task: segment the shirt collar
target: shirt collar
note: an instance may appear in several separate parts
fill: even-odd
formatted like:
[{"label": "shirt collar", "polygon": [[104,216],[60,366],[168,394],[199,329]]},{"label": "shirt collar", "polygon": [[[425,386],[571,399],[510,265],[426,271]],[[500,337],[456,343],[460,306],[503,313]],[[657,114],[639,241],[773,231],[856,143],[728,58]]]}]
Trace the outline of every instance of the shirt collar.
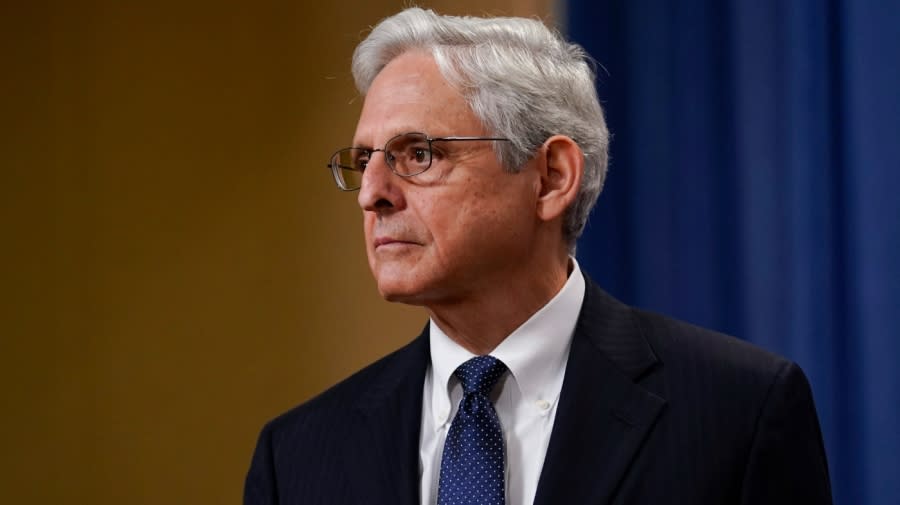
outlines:
[{"label": "shirt collar", "polygon": [[[585,293],[585,280],[575,257],[570,257],[573,268],[565,284],[553,298],[499,344],[490,354],[506,364],[525,401],[530,402],[546,401],[553,405],[558,399],[561,388],[570,345]],[[432,408],[435,419],[445,418],[450,409],[449,380],[456,368],[474,355],[451,339],[431,319],[429,327],[430,337],[431,365],[433,375],[432,390]]]}]

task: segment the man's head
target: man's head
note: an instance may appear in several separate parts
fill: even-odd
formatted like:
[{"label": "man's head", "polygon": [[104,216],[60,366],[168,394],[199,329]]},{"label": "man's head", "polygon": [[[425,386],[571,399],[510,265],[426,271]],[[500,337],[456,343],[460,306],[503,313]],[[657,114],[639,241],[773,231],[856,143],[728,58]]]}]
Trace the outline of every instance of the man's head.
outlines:
[{"label": "man's head", "polygon": [[[368,257],[382,293],[389,299],[418,303],[463,296],[488,282],[519,274],[517,266],[533,262],[534,251],[571,251],[603,184],[607,163],[608,134],[594,87],[594,76],[587,57],[579,46],[567,43],[538,21],[518,18],[466,18],[442,16],[413,7],[381,22],[354,51],[353,72],[357,86],[365,98],[353,145],[370,150],[358,200],[365,213]],[[432,156],[426,171],[410,177],[398,177],[397,160],[378,151],[385,146],[407,145],[409,138],[392,139],[407,132],[420,132],[428,136],[412,139],[423,143],[413,157]],[[495,140],[428,140],[447,137],[477,137]],[[548,236],[559,243],[548,244]]]}]

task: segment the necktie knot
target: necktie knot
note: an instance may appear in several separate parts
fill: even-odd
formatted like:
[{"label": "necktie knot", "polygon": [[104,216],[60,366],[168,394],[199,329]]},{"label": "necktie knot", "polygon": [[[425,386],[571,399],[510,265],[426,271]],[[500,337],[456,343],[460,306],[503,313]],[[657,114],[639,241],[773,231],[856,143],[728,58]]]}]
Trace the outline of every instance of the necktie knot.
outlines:
[{"label": "necktie knot", "polygon": [[487,355],[483,355],[470,359],[459,366],[454,373],[462,383],[463,389],[466,394],[477,393],[487,396],[493,388],[499,379],[507,369],[506,365],[495,357]]}]

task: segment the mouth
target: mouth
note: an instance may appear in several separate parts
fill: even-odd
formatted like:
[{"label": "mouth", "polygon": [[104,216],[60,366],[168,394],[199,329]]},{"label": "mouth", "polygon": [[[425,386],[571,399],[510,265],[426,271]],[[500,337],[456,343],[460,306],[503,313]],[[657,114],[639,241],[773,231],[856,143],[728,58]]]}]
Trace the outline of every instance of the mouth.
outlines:
[{"label": "mouth", "polygon": [[373,245],[376,250],[382,247],[387,246],[397,246],[416,245],[416,243],[411,241],[404,240],[391,237],[379,237],[374,240]]}]

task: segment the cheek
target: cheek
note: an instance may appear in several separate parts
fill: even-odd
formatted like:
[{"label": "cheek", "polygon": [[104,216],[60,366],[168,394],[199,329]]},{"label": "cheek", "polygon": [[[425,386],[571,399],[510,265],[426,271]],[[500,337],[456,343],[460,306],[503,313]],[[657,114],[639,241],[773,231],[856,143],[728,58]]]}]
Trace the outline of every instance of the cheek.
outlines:
[{"label": "cheek", "polygon": [[446,195],[430,205],[430,226],[438,254],[446,255],[450,260],[457,256],[464,256],[470,253],[486,240],[496,238],[497,233],[502,227],[502,218],[497,209],[490,205],[491,197],[482,191],[473,191],[467,194]]}]

